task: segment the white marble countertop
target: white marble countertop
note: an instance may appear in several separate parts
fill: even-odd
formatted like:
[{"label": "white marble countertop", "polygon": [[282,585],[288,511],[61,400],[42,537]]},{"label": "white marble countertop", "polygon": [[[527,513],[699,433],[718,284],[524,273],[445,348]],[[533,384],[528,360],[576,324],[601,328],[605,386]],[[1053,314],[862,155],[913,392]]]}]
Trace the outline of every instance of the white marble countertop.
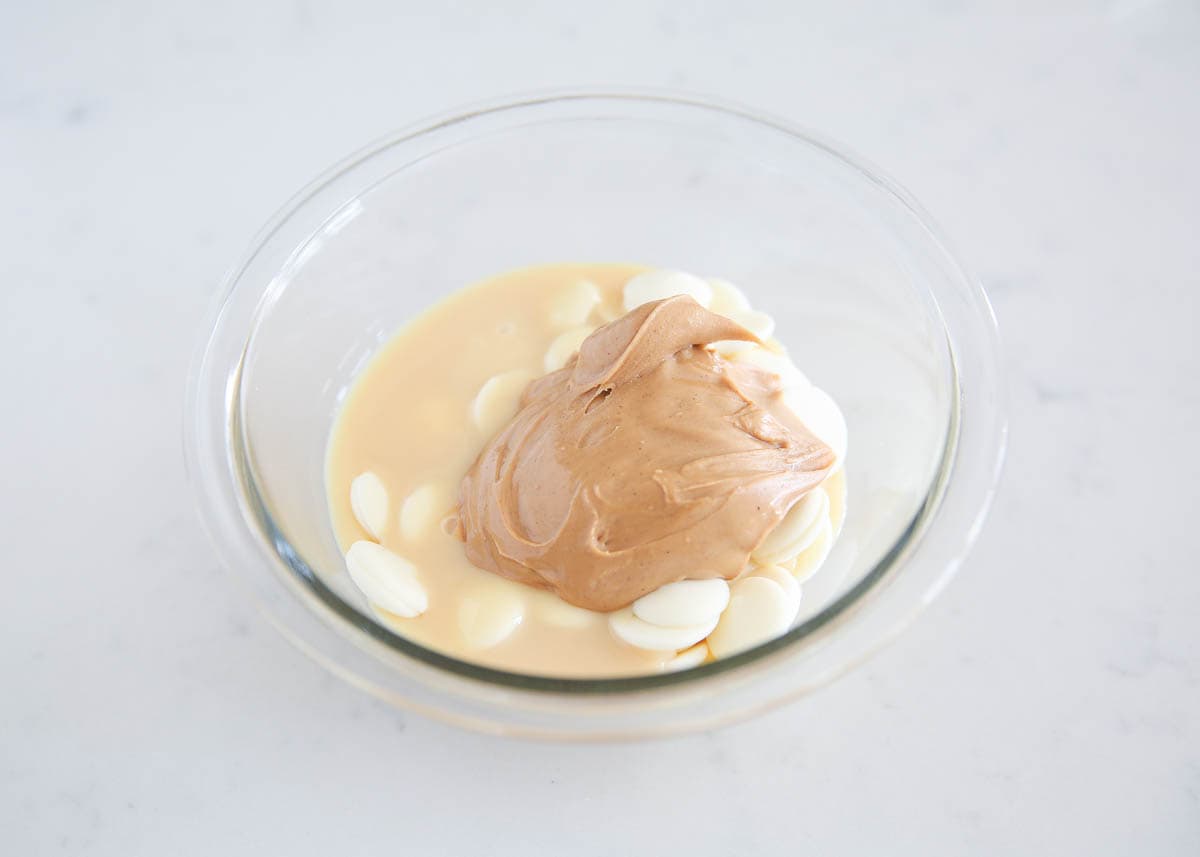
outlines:
[{"label": "white marble countertop", "polygon": [[[469,4],[228,0],[214,3],[12,3],[0,11],[0,377],[8,393],[2,425],[0,660],[0,828],[4,854],[616,854],[1200,854],[1200,373],[1196,332],[1200,311],[1200,9],[1189,0],[1056,3],[1054,12],[1003,14],[966,2],[931,2],[904,12],[743,2],[718,15],[697,3]],[[219,279],[275,207],[329,163],[392,128],[469,100],[538,87],[604,83],[685,88],[749,102],[841,139],[900,179],[932,211],[993,295],[1009,354],[1013,437],[1002,494],[974,555],[944,595],[899,643],[829,689],[772,715],[712,734],[631,746],[553,746],[481,737],[396,711],[335,680],[292,648],[246,605],[221,571],[193,516],[179,448],[182,383],[200,320]]]}]

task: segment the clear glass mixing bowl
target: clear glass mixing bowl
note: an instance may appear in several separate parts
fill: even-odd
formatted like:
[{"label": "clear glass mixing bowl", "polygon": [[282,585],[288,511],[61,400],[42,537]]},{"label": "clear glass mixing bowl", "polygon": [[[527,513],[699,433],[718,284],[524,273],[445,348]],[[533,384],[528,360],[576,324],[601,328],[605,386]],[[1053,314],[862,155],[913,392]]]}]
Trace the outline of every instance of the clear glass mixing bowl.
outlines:
[{"label": "clear glass mixing bowl", "polygon": [[[348,681],[400,706],[487,731],[564,738],[640,736],[713,726],[804,694],[853,666],[901,630],[953,575],[980,527],[996,484],[1005,438],[996,330],[985,294],[953,258],[921,208],[881,173],[811,132],[741,109],[691,98],[641,93],[537,95],[453,115],[395,134],[340,164],[297,195],[271,222],[226,282],[190,378],[185,432],[189,468],[206,525],[222,555],[280,630],[305,651]],[[512,268],[553,261],[626,261],[687,270],[734,281],[778,321],[777,333],[802,369],[840,402],[849,423],[848,519],[826,567],[807,585],[800,622],[789,634],[740,655],[682,673],[608,680],[551,679],[496,671],[444,656],[400,637],[376,622],[347,576],[329,521],[323,478],[326,444],[336,411],[359,370],[405,320],[464,285]]]}]

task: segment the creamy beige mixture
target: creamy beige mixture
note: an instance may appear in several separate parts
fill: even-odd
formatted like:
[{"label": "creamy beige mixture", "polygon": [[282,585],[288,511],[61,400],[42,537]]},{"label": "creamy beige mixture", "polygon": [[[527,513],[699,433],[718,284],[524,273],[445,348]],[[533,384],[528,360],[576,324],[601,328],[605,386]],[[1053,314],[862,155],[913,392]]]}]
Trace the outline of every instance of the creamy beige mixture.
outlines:
[{"label": "creamy beige mixture", "polygon": [[[488,666],[526,673],[575,677],[628,675],[686,667],[739,647],[766,626],[779,634],[794,617],[803,578],[815,571],[828,552],[844,514],[844,424],[831,400],[804,380],[739,293],[723,283],[657,277],[627,265],[559,265],[520,270],[491,279],[442,301],[392,339],[357,380],[333,429],[326,468],[333,525],[354,581],[390,628],[433,649]],[[665,293],[691,292],[721,315],[706,311],[689,297],[642,304]]]}]

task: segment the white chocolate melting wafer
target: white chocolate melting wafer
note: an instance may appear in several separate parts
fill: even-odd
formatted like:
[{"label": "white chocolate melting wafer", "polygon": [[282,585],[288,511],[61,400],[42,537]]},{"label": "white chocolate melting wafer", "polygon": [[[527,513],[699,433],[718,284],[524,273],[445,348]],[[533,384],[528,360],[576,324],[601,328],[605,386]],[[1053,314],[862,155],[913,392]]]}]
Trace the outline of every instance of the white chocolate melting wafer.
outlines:
[{"label": "white chocolate melting wafer", "polygon": [[810,491],[790,509],[781,522],[767,536],[753,553],[754,560],[761,565],[786,563],[803,551],[818,537],[823,519],[828,517],[828,497],[822,488],[818,487]]},{"label": "white chocolate melting wafer", "polygon": [[435,531],[453,503],[453,497],[450,487],[440,483],[428,483],[418,487],[407,497],[401,506],[399,521],[401,535],[408,541],[417,541]]},{"label": "white chocolate melting wafer", "polygon": [[346,565],[351,579],[367,599],[390,613],[406,618],[418,616],[428,608],[428,596],[418,577],[413,564],[374,542],[358,541],[351,545],[345,556]]},{"label": "white chocolate melting wafer", "polygon": [[382,481],[375,473],[369,471],[361,474],[352,481],[350,487],[350,501],[352,511],[357,521],[372,538],[379,539],[386,525],[389,508],[389,499],[387,490]]},{"label": "white chocolate melting wafer", "polygon": [[780,635],[787,630],[796,614],[789,604],[786,594],[778,584],[766,578],[752,576],[738,581],[732,586],[730,602],[716,628],[708,637],[708,646],[716,658],[724,658],[750,648]]},{"label": "white chocolate melting wafer", "polygon": [[583,341],[590,335],[593,329],[588,326],[578,326],[563,332],[552,341],[544,357],[543,367],[547,373],[561,369],[578,350]]},{"label": "white chocolate melting wafer", "polygon": [[792,564],[792,574],[798,582],[802,583],[812,577],[821,567],[831,551],[834,539],[833,529],[830,519],[826,516],[819,529],[817,536],[805,550],[796,556]]},{"label": "white chocolate melting wafer", "polygon": [[706,638],[716,625],[716,617],[710,622],[701,625],[679,628],[657,626],[636,617],[631,608],[627,607],[609,614],[609,626],[614,635],[631,646],[652,651],[677,651],[691,646]]},{"label": "white chocolate melting wafer", "polygon": [[779,376],[784,386],[788,388],[805,386],[809,384],[808,380],[787,356],[750,343],[751,347],[746,349],[740,349],[731,355],[731,359],[736,362],[750,364]]},{"label": "white chocolate melting wafer", "polygon": [[705,280],[684,272],[668,270],[653,270],[636,275],[626,282],[623,291],[623,303],[625,310],[629,311],[645,303],[683,294],[690,296],[703,306],[707,307],[712,298],[712,288]]},{"label": "white chocolate melting wafer", "polygon": [[835,474],[835,478],[827,480],[822,486],[829,497],[830,503],[829,515],[833,530],[833,538],[837,539],[845,522],[846,502],[846,488],[843,474]]},{"label": "white chocolate melting wafer", "polygon": [[735,313],[748,311],[752,309],[749,301],[741,289],[727,280],[716,278],[711,278],[707,281],[712,291],[712,298],[708,308],[715,313],[730,317]]},{"label": "white chocolate melting wafer", "polygon": [[510,637],[524,619],[525,607],[523,600],[518,594],[507,587],[488,585],[463,595],[458,608],[458,620],[463,639],[473,649],[486,649],[494,647]]},{"label": "white chocolate melting wafer", "polygon": [[775,328],[775,322],[773,318],[765,313],[753,310],[736,311],[728,316],[754,334],[761,340],[765,341],[770,338]]},{"label": "white chocolate melting wafer", "polygon": [[516,369],[493,376],[483,384],[472,403],[471,412],[472,420],[484,435],[491,437],[509,420],[517,413],[521,394],[534,378],[533,373],[522,369]]},{"label": "white chocolate melting wafer", "polygon": [[550,320],[555,327],[572,327],[584,324],[601,299],[600,291],[596,284],[588,280],[580,280],[564,288],[556,298],[550,312]]},{"label": "white chocolate melting wafer", "polygon": [[802,591],[798,582],[791,571],[787,568],[775,565],[766,565],[752,571],[752,576],[762,577],[770,580],[780,586],[786,596],[789,607],[794,614],[798,612],[802,596]]},{"label": "white chocolate melting wafer", "polygon": [[725,580],[716,578],[699,580],[685,580],[667,584],[635,601],[632,606],[633,615],[646,622],[663,627],[691,627],[705,624],[717,618],[727,605],[729,598],[729,587]]},{"label": "white chocolate melting wafer", "polygon": [[700,666],[708,659],[709,651],[706,643],[702,642],[680,652],[663,663],[662,668],[664,672],[675,672]]},{"label": "white chocolate melting wafer", "polygon": [[839,467],[846,454],[848,434],[847,424],[840,409],[829,394],[817,387],[809,385],[789,388],[783,392],[783,401],[812,433],[832,449],[837,457]]}]

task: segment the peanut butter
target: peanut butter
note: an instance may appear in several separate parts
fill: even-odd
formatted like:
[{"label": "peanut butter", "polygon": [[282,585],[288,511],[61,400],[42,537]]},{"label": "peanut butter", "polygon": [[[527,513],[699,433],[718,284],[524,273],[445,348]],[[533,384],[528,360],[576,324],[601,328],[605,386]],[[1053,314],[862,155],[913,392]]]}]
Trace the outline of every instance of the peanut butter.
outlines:
[{"label": "peanut butter", "polygon": [[531,383],[522,396],[519,412],[486,446],[460,484],[458,530],[472,564],[513,580],[551,591],[569,603],[595,611],[615,611],[666,584],[683,579],[735,578],[747,565],[751,553],[796,503],[828,476],[836,461],[833,451],[813,435],[782,401],[780,377],[750,364],[728,362],[704,346],[722,340],[758,341],[754,335],[733,321],[704,309],[690,297],[680,296],[645,304],[591,333],[565,367]]}]

